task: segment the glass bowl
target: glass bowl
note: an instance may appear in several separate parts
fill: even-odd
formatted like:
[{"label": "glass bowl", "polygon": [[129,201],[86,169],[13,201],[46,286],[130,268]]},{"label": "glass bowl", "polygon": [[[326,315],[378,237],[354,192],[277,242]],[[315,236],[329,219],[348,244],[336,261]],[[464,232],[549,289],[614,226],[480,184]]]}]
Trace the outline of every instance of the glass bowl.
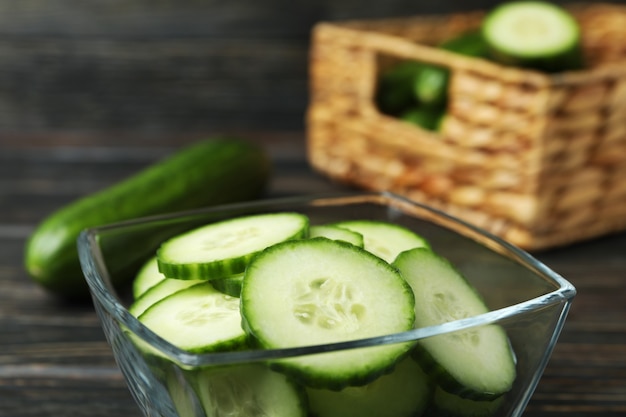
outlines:
[{"label": "glass bowl", "polygon": [[[314,416],[351,415],[393,417],[425,415],[521,416],[547,364],[563,325],[576,290],[570,283],[525,252],[483,231],[438,211],[389,193],[365,193],[344,195],[293,197],[224,206],[139,219],[85,230],[78,239],[81,265],[106,337],[134,398],[145,416],[181,417],[194,416]],[[428,240],[433,250],[448,259],[476,289],[490,309],[487,313],[399,333],[335,343],[267,350],[250,348],[236,351],[195,354],[180,349],[158,336],[128,312],[132,300],[130,285],[121,283],[134,274],[164,240],[183,231],[216,221],[244,215],[280,211],[295,211],[308,215],[312,225],[351,219],[376,219],[399,224],[416,232]],[[406,372],[410,379],[423,372],[424,383],[398,383],[390,388],[384,388],[385,380],[394,378],[397,370],[388,370],[364,386],[321,391],[295,383],[276,366],[282,361],[347,352],[357,355],[369,350],[394,344],[421,344],[428,340],[466,334],[479,327],[495,325],[505,330],[515,358],[515,377],[511,390],[496,398],[465,398],[454,393],[450,399],[431,370],[421,365]],[[294,392],[278,394],[271,387],[280,380],[279,384],[287,381]],[[296,412],[281,409],[281,401],[296,403]],[[414,403],[418,397],[425,398],[416,410]],[[479,374],[481,365],[470,364]],[[275,409],[269,411],[264,409],[268,404]],[[380,391],[386,400],[380,403]],[[407,361],[418,355],[409,355]]]}]

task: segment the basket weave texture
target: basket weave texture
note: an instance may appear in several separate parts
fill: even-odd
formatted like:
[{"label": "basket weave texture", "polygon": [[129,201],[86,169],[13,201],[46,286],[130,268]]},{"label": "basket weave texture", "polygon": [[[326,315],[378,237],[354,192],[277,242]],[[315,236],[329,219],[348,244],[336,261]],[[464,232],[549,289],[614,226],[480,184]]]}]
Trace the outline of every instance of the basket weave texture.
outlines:
[{"label": "basket weave texture", "polygon": [[[527,250],[546,249],[626,229],[626,7],[612,4],[581,4],[568,7],[581,25],[587,69],[552,75],[500,65],[481,59],[461,56],[432,46],[467,30],[479,27],[483,14],[479,12],[453,15],[320,23],[314,28],[310,56],[310,101],[307,113],[307,142],[309,162],[313,168],[336,181],[367,189],[392,191],[440,209],[485,229]],[[391,62],[409,59],[448,67],[451,73],[446,121],[438,132],[428,131],[381,113],[374,102],[378,74]]]}]

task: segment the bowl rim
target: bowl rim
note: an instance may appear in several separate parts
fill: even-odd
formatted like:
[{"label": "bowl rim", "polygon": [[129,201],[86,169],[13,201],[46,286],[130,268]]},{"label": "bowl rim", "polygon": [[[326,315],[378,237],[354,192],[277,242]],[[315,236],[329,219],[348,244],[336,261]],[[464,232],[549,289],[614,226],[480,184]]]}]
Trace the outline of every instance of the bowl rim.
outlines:
[{"label": "bowl rim", "polygon": [[[386,344],[407,342],[482,325],[492,324],[532,310],[558,304],[564,304],[548,347],[554,346],[563,325],[572,300],[576,294],[576,289],[570,282],[522,249],[478,227],[437,209],[391,192],[354,192],[278,197],[142,217],[89,228],[82,231],[78,237],[77,244],[81,266],[94,303],[98,304],[119,323],[158,352],[181,365],[189,367],[239,363],[277,359]],[[344,203],[368,203],[388,206],[392,202],[405,210],[418,210],[438,220],[438,226],[450,229],[467,237],[480,237],[490,248],[506,254],[511,259],[523,265],[557,287],[551,291],[515,304],[505,306],[479,315],[431,326],[380,336],[331,343],[274,349],[263,349],[202,353],[191,353],[175,346],[149,329],[130,313],[106,285],[103,277],[108,275],[97,240],[98,232],[130,226],[199,215],[239,210],[261,209],[265,207],[296,205],[311,207]]]}]

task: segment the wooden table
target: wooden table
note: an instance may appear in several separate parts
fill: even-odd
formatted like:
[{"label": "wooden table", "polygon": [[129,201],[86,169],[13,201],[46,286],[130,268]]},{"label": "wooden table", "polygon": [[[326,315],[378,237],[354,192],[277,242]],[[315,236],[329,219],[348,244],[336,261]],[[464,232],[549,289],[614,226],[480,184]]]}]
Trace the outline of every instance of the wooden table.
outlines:
[{"label": "wooden table", "polygon": [[[140,415],[115,364],[91,304],[71,305],[56,300],[33,283],[27,276],[22,265],[22,253],[25,240],[38,221],[55,209],[81,195],[94,191],[119,180],[199,136],[190,134],[178,137],[104,134],[40,135],[21,134],[0,136],[0,417],[52,416],[57,417],[131,417]],[[571,281],[579,292],[557,347],[525,415],[530,416],[597,416],[624,415],[626,411],[626,232],[535,255]],[[274,162],[275,170],[269,194],[275,196],[328,192],[342,188],[312,172],[306,162],[304,136],[300,133],[245,133],[249,138],[262,142],[267,148]]]}]

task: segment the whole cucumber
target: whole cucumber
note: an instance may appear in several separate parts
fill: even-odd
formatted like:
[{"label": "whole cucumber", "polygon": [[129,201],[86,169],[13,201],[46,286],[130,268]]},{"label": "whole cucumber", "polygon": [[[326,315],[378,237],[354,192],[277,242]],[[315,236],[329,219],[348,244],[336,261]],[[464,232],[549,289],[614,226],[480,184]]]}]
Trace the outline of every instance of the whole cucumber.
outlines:
[{"label": "whole cucumber", "polygon": [[[82,229],[140,217],[253,199],[258,197],[264,192],[271,173],[270,159],[262,148],[250,142],[235,138],[217,137],[197,142],[154,164],[128,178],[105,189],[79,199],[61,208],[46,218],[37,226],[25,245],[24,260],[26,270],[34,280],[52,293],[68,299],[86,298],[88,293],[79,262],[76,240]],[[119,247],[120,251],[133,251],[128,247]]]},{"label": "whole cucumber", "polygon": [[[418,102],[430,106],[445,106],[447,99],[450,74],[450,69],[432,64],[423,64],[416,76],[415,87],[414,92]],[[487,44],[484,40],[480,31],[469,31],[461,34],[442,43],[438,48],[457,53],[465,56],[483,58],[487,56],[488,50]]]}]

